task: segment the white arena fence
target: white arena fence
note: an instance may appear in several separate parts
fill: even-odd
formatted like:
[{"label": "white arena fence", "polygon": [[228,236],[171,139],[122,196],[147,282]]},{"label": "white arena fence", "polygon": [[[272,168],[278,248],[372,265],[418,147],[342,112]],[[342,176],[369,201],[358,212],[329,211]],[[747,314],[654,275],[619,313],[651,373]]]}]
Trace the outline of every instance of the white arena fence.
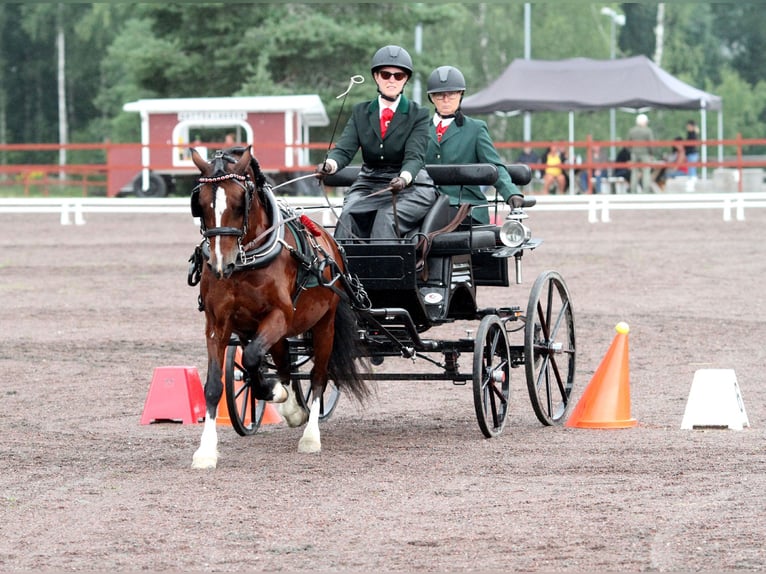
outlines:
[{"label": "white arena fence", "polygon": [[[744,221],[746,209],[766,208],[766,192],[726,192],[720,193],[632,194],[558,195],[533,196],[538,200],[532,212],[553,211],[586,211],[588,221],[594,223],[611,221],[610,212],[628,210],[676,210],[709,209],[720,210],[724,221]],[[66,198],[0,198],[0,213],[59,213],[61,225],[85,225],[87,214],[108,213],[114,214],[139,213],[176,213],[190,215],[189,198],[127,198],[70,197]],[[307,214],[324,225],[335,225],[335,214],[339,213],[342,205],[342,198],[330,197],[330,208],[325,197],[283,197],[285,201],[296,208],[303,208]],[[507,212],[507,207],[503,205],[500,213],[504,216]]]}]

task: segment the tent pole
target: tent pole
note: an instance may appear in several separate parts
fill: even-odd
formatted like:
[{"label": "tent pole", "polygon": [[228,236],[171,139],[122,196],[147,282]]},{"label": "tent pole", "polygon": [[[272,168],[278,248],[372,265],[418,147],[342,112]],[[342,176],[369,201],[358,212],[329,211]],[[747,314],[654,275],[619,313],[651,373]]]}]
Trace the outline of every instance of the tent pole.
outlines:
[{"label": "tent pole", "polygon": [[718,147],[718,160],[721,164],[724,160],[724,149],[722,141],[723,139],[723,106],[718,111],[718,127],[718,138],[719,142]]},{"label": "tent pole", "polygon": [[701,173],[701,177],[703,180],[707,179],[707,165],[706,167],[707,159],[707,120],[705,103],[703,99],[701,107],[701,152],[700,157],[702,164]]},{"label": "tent pole", "polygon": [[573,144],[574,140],[574,111],[569,111],[569,145],[568,160],[570,164],[569,177],[569,194],[575,194],[576,183],[573,165],[575,161],[574,146]]}]

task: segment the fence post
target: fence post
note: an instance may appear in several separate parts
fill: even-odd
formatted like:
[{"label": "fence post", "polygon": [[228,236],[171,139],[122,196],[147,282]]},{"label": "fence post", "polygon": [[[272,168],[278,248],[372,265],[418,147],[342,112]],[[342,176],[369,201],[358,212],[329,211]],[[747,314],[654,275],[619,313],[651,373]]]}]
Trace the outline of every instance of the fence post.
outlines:
[{"label": "fence post", "polygon": [[69,215],[69,206],[66,202],[62,202],[61,206],[60,225],[68,225],[71,223]]},{"label": "fence post", "polygon": [[743,159],[742,154],[742,140],[741,133],[738,132],[736,136],[737,156],[738,183],[738,192],[743,192],[743,168],[742,163]]}]

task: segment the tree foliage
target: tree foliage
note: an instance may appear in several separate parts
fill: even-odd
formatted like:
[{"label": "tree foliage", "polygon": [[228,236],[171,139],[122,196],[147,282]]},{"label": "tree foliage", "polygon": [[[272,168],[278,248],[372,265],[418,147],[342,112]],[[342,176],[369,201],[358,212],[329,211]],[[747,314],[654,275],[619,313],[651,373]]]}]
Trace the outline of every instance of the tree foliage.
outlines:
[{"label": "tree foliage", "polygon": [[[62,5],[67,44],[67,109],[72,141],[137,141],[139,125],[136,115],[122,112],[124,103],[140,98],[226,96],[319,93],[333,122],[343,103],[334,97],[346,89],[350,75],[363,74],[368,81],[350,94],[349,102],[371,97],[375,93],[369,74],[369,60],[376,49],[387,44],[399,44],[411,51],[422,86],[433,67],[445,64],[457,65],[465,74],[470,93],[488,86],[514,59],[524,57],[524,5],[520,3],[315,3],[66,3]],[[717,4],[665,2],[662,68],[686,82],[724,97],[727,136],[763,133],[766,120],[761,60],[766,44],[766,13],[757,2]],[[54,142],[58,139],[55,26],[56,3],[0,3],[0,143]],[[545,2],[531,4],[531,58],[556,59],[578,56],[607,59],[610,54],[610,20],[599,12],[604,4]],[[607,4],[626,15],[626,26],[618,28],[617,56],[654,55],[658,2]],[[534,114],[533,137],[538,140],[563,139],[568,135],[565,114]],[[578,138],[608,139],[607,113],[590,113],[577,120]],[[504,118],[487,116],[496,139],[516,142],[522,138],[522,118]],[[672,112],[655,113],[668,128],[659,128],[662,137],[677,135],[685,120]],[[618,133],[625,133],[633,119],[626,114],[618,114]],[[422,24],[422,53],[415,52],[415,26]],[[311,135],[315,141],[329,139],[332,125]]]}]

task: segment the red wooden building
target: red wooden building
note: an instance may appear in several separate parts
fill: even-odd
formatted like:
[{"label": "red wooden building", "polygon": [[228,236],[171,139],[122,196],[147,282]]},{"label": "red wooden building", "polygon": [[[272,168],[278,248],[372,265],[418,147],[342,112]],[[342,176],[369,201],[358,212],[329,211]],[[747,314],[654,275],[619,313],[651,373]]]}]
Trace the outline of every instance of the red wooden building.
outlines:
[{"label": "red wooden building", "polygon": [[264,171],[275,172],[309,167],[309,128],[328,125],[329,121],[323,104],[318,95],[291,95],[283,96],[158,99],[143,99],[125,104],[123,110],[130,112],[138,112],[141,124],[141,144],[111,145],[108,160],[108,196],[114,196],[129,190],[140,196],[164,196],[173,185],[176,177],[199,173],[189,155],[189,147],[195,147],[203,156],[232,143],[252,144],[254,152]]}]

